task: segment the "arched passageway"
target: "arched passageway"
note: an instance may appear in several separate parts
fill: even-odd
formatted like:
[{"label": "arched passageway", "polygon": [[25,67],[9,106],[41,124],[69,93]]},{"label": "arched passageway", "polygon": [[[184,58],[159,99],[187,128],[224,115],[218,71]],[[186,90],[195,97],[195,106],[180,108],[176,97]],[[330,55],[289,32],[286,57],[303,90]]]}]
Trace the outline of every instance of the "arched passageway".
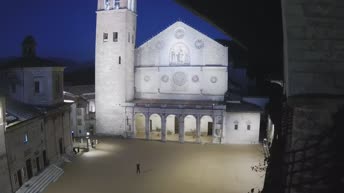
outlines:
[{"label": "arched passageway", "polygon": [[213,135],[213,121],[212,117],[208,116],[203,116],[201,119],[200,123],[201,141],[203,143],[212,143]]},{"label": "arched passageway", "polygon": [[195,117],[191,115],[187,115],[184,119],[184,141],[187,142],[195,142],[197,138],[196,127],[196,119]]},{"label": "arched passageway", "polygon": [[145,124],[146,126],[145,119],[145,115],[141,113],[137,113],[136,115],[135,113],[135,137],[140,139],[144,139],[146,138],[145,133]]},{"label": "arched passageway", "polygon": [[160,115],[156,114],[152,114],[149,119],[150,123],[149,122],[150,139],[159,140],[161,139],[161,132],[162,126],[161,119]]},{"label": "arched passageway", "polygon": [[166,117],[166,140],[171,141],[179,141],[179,126],[178,117],[177,119],[176,115],[170,115]]}]

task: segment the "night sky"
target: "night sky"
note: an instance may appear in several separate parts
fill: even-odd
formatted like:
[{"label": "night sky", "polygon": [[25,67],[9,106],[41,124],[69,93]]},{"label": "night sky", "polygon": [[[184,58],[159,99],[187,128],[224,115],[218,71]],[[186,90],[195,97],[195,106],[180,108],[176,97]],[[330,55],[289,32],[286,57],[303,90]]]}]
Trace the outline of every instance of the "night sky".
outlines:
[{"label": "night sky", "polygon": [[[97,0],[20,0],[12,1],[2,1],[0,15],[0,58],[12,56],[20,56],[21,52],[20,46],[23,39],[26,35],[33,35],[37,42],[37,54],[42,57],[50,57],[70,59],[78,61],[86,61],[94,59],[96,19]],[[214,39],[230,39],[230,38],[200,18],[174,2],[173,0],[138,0],[138,16],[137,39],[136,46],[140,45],[157,34],[176,21],[182,21]]]}]

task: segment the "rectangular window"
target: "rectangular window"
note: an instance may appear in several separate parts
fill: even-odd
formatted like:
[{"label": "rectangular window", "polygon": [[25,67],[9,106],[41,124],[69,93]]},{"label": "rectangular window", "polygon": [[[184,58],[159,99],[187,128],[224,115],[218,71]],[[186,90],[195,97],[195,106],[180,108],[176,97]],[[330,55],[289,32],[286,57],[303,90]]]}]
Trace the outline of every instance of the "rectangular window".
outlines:
[{"label": "rectangular window", "polygon": [[237,130],[238,130],[238,124],[235,124],[234,129]]},{"label": "rectangular window", "polygon": [[250,130],[251,128],[251,126],[249,125],[247,125],[247,130]]},{"label": "rectangular window", "polygon": [[28,139],[28,133],[25,133],[24,136],[24,144],[27,144],[29,140]]},{"label": "rectangular window", "polygon": [[118,42],[118,32],[113,32],[113,42]]},{"label": "rectangular window", "polygon": [[121,63],[121,56],[119,56],[119,61],[118,61],[120,65]]},{"label": "rectangular window", "polygon": [[128,32],[128,41],[130,44],[130,32]]},{"label": "rectangular window", "polygon": [[134,35],[132,35],[132,44],[134,44]]},{"label": "rectangular window", "polygon": [[40,93],[40,82],[38,81],[34,81],[34,91],[36,94]]},{"label": "rectangular window", "polygon": [[108,33],[103,33],[103,40],[104,42],[108,41]]},{"label": "rectangular window", "polygon": [[61,89],[60,82],[60,76],[58,73],[56,76],[56,90],[57,96],[59,94]]}]

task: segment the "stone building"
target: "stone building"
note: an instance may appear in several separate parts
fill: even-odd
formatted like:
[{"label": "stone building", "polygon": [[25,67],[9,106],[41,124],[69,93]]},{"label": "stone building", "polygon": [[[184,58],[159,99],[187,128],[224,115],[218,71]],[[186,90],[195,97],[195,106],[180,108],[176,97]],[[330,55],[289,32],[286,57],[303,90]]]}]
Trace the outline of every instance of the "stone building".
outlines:
[{"label": "stone building", "polygon": [[87,133],[93,134],[95,129],[95,85],[77,85],[75,86],[68,86],[64,88],[64,99],[73,101],[75,104],[75,108],[73,108],[74,113],[71,113],[72,117],[70,118],[75,121],[75,125],[72,128],[72,132],[74,137],[85,137]]},{"label": "stone building", "polygon": [[[215,143],[259,143],[260,108],[255,105],[244,102],[239,98],[234,100],[225,98],[228,87],[228,48],[222,45],[188,25],[179,21],[173,24],[139,47],[135,48],[136,31],[141,29],[136,29],[136,0],[98,0],[96,39],[96,78],[95,82],[96,104],[96,131],[98,135],[118,135],[137,138],[178,141],[183,143],[185,141],[202,143],[206,142]],[[246,107],[250,105],[249,112]]]},{"label": "stone building", "polygon": [[[4,190],[1,185],[1,191],[5,193],[14,192],[18,190],[23,184],[41,172],[48,166],[61,160],[64,155],[72,151],[72,145],[70,125],[70,104],[64,103],[63,98],[63,77],[64,67],[57,65],[50,61],[36,57],[35,52],[35,40],[31,37],[26,37],[23,43],[23,53],[22,57],[11,60],[0,66],[1,88],[1,92],[7,99],[1,99],[1,113],[0,118],[1,132],[1,156],[7,160],[7,166],[1,167],[1,170],[8,170],[1,172],[1,179],[6,180],[8,177],[10,183],[4,185]],[[0,164],[6,165],[2,161]]]}]

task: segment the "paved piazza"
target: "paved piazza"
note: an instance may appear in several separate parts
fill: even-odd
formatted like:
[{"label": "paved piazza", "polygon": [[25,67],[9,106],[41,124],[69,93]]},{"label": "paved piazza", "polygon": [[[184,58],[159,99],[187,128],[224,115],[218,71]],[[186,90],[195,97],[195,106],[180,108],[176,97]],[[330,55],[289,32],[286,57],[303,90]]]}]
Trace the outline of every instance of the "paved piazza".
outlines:
[{"label": "paved piazza", "polygon": [[[65,174],[56,182],[51,184],[44,192],[47,193],[159,193],[247,193],[252,188],[261,188],[264,180],[264,172],[256,172],[252,171],[251,167],[263,162],[264,158],[261,145],[228,145],[206,144],[182,144],[171,142],[162,143],[157,141],[134,140],[126,140],[107,138],[101,140],[96,149],[90,151],[79,155],[72,163],[68,163],[64,166]],[[141,175],[136,175],[136,162],[141,162]]]}]

